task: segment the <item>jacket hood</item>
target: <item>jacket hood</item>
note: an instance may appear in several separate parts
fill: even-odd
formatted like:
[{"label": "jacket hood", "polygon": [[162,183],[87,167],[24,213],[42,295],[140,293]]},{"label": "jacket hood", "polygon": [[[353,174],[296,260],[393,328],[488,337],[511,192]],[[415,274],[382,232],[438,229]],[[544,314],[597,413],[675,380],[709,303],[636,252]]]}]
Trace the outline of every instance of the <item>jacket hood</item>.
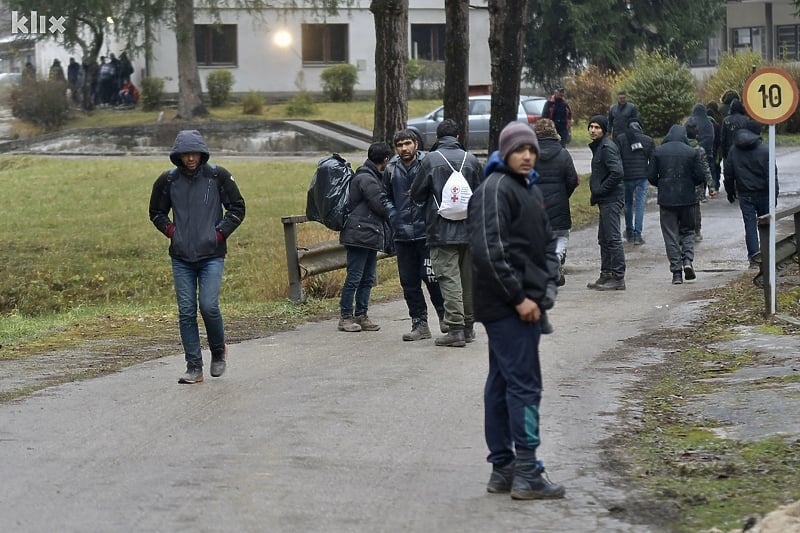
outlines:
[{"label": "jacket hood", "polygon": [[663,139],[663,143],[672,142],[681,142],[688,145],[689,143],[687,132],[685,127],[680,125],[673,125],[670,129],[667,134]]},{"label": "jacket hood", "polygon": [[694,116],[701,117],[706,117],[706,107],[704,104],[700,103],[696,103],[693,107],[692,111],[692,115]]},{"label": "jacket hood", "polygon": [[466,150],[462,143],[455,137],[451,136],[443,136],[445,137],[438,138],[430,149],[430,151],[435,151],[442,147],[456,148],[467,151]]},{"label": "jacket hood", "polygon": [[539,152],[538,159],[543,160],[549,160],[557,156],[560,152],[562,148],[560,141],[561,140],[551,137],[539,139]]},{"label": "jacket hood", "polygon": [[742,150],[754,150],[762,141],[760,136],[746,128],[739,128],[734,134],[734,146]]},{"label": "jacket hood", "polygon": [[[514,176],[520,176],[508,168],[500,155],[499,151],[495,150],[490,156],[484,169],[484,175],[487,177],[496,171],[508,174]],[[538,175],[534,169],[532,169],[528,175],[528,181],[527,186],[530,187],[536,183],[538,179]]]},{"label": "jacket hood", "polygon": [[730,105],[730,113],[746,114],[746,111],[742,102],[738,99],[734,99]]},{"label": "jacket hood", "polygon": [[192,152],[201,153],[200,166],[206,164],[210,157],[210,152],[201,134],[198,130],[182,130],[177,135],[169,156],[172,163],[179,168],[184,168],[180,159],[179,154]]}]

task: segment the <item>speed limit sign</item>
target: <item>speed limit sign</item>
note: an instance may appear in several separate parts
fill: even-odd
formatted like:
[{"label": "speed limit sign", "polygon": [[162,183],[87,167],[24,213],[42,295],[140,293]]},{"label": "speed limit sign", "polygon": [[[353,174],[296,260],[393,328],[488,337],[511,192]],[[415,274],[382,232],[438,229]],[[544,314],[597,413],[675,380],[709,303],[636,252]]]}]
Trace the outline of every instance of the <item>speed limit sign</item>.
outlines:
[{"label": "speed limit sign", "polygon": [[749,77],[744,86],[743,97],[745,108],[751,117],[764,124],[778,124],[788,119],[796,111],[798,104],[798,88],[796,82],[787,71],[777,68],[770,67],[758,70]]}]

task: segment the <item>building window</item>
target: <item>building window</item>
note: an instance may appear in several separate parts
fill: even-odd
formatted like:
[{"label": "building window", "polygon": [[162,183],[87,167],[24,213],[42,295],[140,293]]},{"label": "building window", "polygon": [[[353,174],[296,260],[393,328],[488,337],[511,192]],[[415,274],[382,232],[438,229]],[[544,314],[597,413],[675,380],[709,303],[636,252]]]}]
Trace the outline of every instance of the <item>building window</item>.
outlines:
[{"label": "building window", "polygon": [[734,53],[750,50],[760,54],[766,59],[766,32],[764,27],[747,27],[743,28],[736,28],[732,29],[732,43]]},{"label": "building window", "polygon": [[302,60],[304,64],[331,64],[348,62],[348,48],[349,30],[347,24],[302,24]]},{"label": "building window", "polygon": [[703,48],[699,50],[691,61],[691,67],[703,67],[714,66],[718,64],[721,54],[721,36],[714,36],[705,41]]},{"label": "building window", "polygon": [[415,59],[434,61],[444,61],[445,57],[445,24],[411,24],[411,57]]},{"label": "building window", "polygon": [[195,25],[195,37],[197,61],[198,66],[237,65],[237,25]]},{"label": "building window", "polygon": [[800,26],[795,25],[789,26],[777,26],[777,51],[778,57],[782,60],[791,60],[796,61],[800,59],[798,52],[800,48]]}]

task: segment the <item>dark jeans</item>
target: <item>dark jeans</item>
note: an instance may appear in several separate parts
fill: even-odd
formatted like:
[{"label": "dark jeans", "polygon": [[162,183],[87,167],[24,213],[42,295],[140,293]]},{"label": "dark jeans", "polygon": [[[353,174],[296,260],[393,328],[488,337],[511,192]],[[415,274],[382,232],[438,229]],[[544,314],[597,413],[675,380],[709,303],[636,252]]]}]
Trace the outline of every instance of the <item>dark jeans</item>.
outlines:
[{"label": "dark jeans", "polygon": [[203,366],[197,317],[198,300],[208,340],[209,348],[213,354],[223,353],[225,344],[223,319],[219,308],[219,300],[224,264],[224,258],[213,258],[195,262],[188,262],[172,257],[172,265],[179,315],[179,329],[188,367],[199,368]]},{"label": "dark jeans", "polygon": [[769,194],[749,194],[738,196],[739,204],[744,224],[745,232],[745,238],[748,258],[753,258],[760,250],[758,228],[758,217],[769,213]]},{"label": "dark jeans", "polygon": [[669,261],[671,272],[681,272],[685,260],[694,261],[695,216],[695,205],[691,206],[668,207],[660,206],[660,223],[667,257]]},{"label": "dark jeans", "polygon": [[517,315],[484,324],[488,336],[489,356],[489,369],[484,391],[485,413],[485,438],[490,452],[486,461],[496,465],[507,465],[515,456],[514,450],[536,450],[540,443],[539,428],[539,407],[541,399],[542,383],[539,355],[539,344],[541,332],[540,324],[521,321]]},{"label": "dark jeans", "polygon": [[623,200],[598,204],[599,212],[598,237],[598,243],[600,247],[601,261],[601,272],[611,273],[615,279],[622,279],[625,275],[626,267],[623,244],[621,239],[620,224],[620,216],[623,205]]},{"label": "dark jeans", "polygon": [[646,201],[648,182],[646,178],[641,179],[628,179],[624,180],[625,200],[624,214],[625,218],[625,231],[627,237],[642,236],[643,219]]},{"label": "dark jeans", "polygon": [[[345,246],[347,253],[347,272],[340,299],[340,314],[343,318],[358,315],[366,315],[368,311],[368,306],[371,289],[375,282],[376,278],[377,250],[353,246]],[[355,313],[354,310],[354,299],[355,301]]]},{"label": "dark jeans", "polygon": [[422,289],[422,282],[426,285],[432,304],[440,315],[444,313],[444,300],[433,270],[428,248],[424,239],[413,241],[395,241],[398,271],[403,294],[409,310],[409,316],[413,319],[420,319],[427,320],[427,306]]}]

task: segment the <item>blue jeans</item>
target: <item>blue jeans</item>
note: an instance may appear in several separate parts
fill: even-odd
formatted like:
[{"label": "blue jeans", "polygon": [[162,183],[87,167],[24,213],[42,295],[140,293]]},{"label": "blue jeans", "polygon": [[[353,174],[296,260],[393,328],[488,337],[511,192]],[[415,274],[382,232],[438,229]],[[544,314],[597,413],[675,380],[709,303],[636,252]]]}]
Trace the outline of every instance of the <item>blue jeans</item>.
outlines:
[{"label": "blue jeans", "polygon": [[745,238],[748,258],[752,259],[760,250],[758,228],[758,217],[769,213],[769,194],[748,194],[738,196],[739,204],[743,219],[745,230]]},{"label": "blue jeans", "polygon": [[626,179],[623,181],[624,185],[624,190],[625,206],[624,210],[625,222],[625,231],[626,237],[641,236],[642,232],[644,211],[646,203],[646,199],[648,182],[646,178],[640,179]]},{"label": "blue jeans", "polygon": [[172,257],[173,276],[179,313],[179,329],[184,350],[187,367],[202,368],[203,364],[197,318],[198,298],[200,311],[205,326],[209,348],[214,355],[224,352],[225,342],[223,321],[219,306],[219,297],[224,266],[224,258],[212,258],[194,262],[188,262]]},{"label": "blue jeans", "polygon": [[542,383],[539,353],[539,344],[541,332],[540,323],[523,322],[517,315],[484,324],[488,336],[489,354],[489,369],[484,392],[485,416],[485,439],[490,452],[486,460],[495,465],[507,465],[515,456],[514,450],[536,450],[540,443],[539,424],[539,411],[542,389]]},{"label": "blue jeans", "polygon": [[[376,278],[377,250],[353,246],[345,246],[347,253],[347,272],[340,299],[340,314],[342,318],[356,316],[367,315],[369,299],[372,287],[375,283]],[[354,299],[355,301],[355,313],[354,310]]]}]

